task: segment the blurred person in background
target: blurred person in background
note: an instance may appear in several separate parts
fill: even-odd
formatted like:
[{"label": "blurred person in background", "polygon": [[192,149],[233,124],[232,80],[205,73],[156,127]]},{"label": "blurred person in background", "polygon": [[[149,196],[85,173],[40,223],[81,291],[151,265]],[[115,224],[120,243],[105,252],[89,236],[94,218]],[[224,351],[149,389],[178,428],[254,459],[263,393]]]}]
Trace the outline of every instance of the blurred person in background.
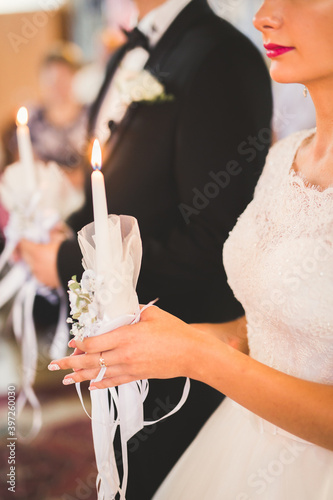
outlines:
[{"label": "blurred person in background", "polygon": [[[73,84],[76,73],[82,66],[82,56],[79,47],[70,42],[58,42],[47,52],[41,63],[39,73],[40,95],[40,103],[28,106],[29,116],[29,126],[33,148],[36,159],[45,162],[54,161],[60,166],[75,186],[79,188],[83,187],[83,156],[85,149],[88,109],[79,102],[73,90]],[[4,151],[4,164],[8,165],[18,160],[18,155],[16,135],[16,125],[12,124],[3,135]]]},{"label": "blurred person in background", "polygon": [[[72,43],[58,41],[48,51],[41,62],[39,72],[40,103],[28,106],[29,118],[28,122],[35,159],[44,163],[55,162],[60,168],[73,187],[70,191],[71,203],[66,205],[76,210],[82,205],[84,177],[84,154],[86,147],[86,137],[88,113],[88,107],[80,103],[75,94],[73,85],[76,74],[83,64],[82,54],[78,46]],[[58,317],[58,300],[51,303],[38,295],[35,300],[34,311],[35,322],[42,328],[51,326],[56,324]],[[16,124],[12,123],[4,134],[3,139],[5,153],[4,157],[5,169],[19,160],[16,132]],[[0,200],[0,253],[3,249],[5,244],[5,230],[8,220],[8,215]],[[62,227],[59,223],[59,231],[62,232]]]}]

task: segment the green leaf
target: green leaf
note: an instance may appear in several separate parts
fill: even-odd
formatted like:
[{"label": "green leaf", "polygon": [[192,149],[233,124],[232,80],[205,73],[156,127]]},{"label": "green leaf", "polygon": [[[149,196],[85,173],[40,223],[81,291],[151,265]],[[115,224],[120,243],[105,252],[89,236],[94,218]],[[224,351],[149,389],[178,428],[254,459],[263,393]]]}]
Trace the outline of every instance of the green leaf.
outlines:
[{"label": "green leaf", "polygon": [[78,291],[76,290],[80,291],[81,289],[80,283],[79,285],[76,281],[75,283],[73,283],[69,285],[69,289],[73,291],[74,292]]}]

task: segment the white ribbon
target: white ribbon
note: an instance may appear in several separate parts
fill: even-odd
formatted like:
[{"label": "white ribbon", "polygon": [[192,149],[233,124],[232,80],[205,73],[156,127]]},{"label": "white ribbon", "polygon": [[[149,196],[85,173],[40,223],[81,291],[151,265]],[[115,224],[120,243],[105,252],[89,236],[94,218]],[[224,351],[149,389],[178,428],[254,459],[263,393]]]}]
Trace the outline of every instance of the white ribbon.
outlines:
[{"label": "white ribbon", "polygon": [[[190,390],[190,381],[187,377],[184,387],[182,397],[174,409],[156,421],[144,421],[144,402],[148,394],[149,388],[149,380],[141,380],[121,385],[116,388],[102,389],[91,391],[92,416],[90,417],[85,407],[80,387],[80,383],[76,383],[76,389],[84,411],[92,421],[92,430],[95,454],[98,473],[96,481],[96,486],[98,494],[98,500],[114,500],[118,492],[121,500],[126,500],[126,493],[128,478],[128,457],[127,444],[130,439],[145,426],[154,425],[179,411],[186,401]],[[99,334],[111,331],[117,327],[137,323],[140,318],[140,311],[134,316],[118,318],[116,322],[109,322],[105,324]],[[120,481],[113,445],[116,431],[119,425],[122,456],[123,474],[122,481]],[[102,367],[94,382],[99,382],[104,378],[106,367]],[[155,301],[145,306],[142,310],[151,306]]]},{"label": "white ribbon", "polygon": [[19,241],[14,240],[10,241],[7,240],[5,247],[2,252],[0,256],[0,272],[2,271],[5,266],[9,261],[14,252],[16,246],[18,242]]},{"label": "white ribbon", "polygon": [[18,317],[13,323],[14,333],[17,340],[21,345],[22,365],[22,384],[18,399],[18,418],[27,404],[30,404],[33,411],[33,416],[32,425],[27,435],[22,435],[18,430],[18,437],[22,440],[32,440],[38,433],[42,424],[42,417],[40,404],[33,389],[35,378],[38,356],[38,347],[36,333],[33,320],[33,306],[35,297],[38,287],[38,283],[33,277],[29,277],[21,289],[20,293],[15,297],[13,312],[13,319],[15,316],[15,310],[18,310]]},{"label": "white ribbon", "polygon": [[[18,431],[18,437],[23,440],[32,440],[38,433],[42,424],[42,417],[40,404],[33,389],[38,359],[38,348],[37,337],[33,317],[33,308],[35,297],[40,294],[48,298],[53,292],[40,284],[32,275],[27,265],[21,261],[13,263],[0,282],[0,308],[14,297],[12,308],[12,319],[14,335],[21,348],[22,370],[22,382],[17,405],[19,417],[27,405],[31,406],[33,413],[31,428],[24,436]],[[40,197],[38,192],[31,200],[25,211],[21,210],[11,213],[5,230],[6,240],[6,245],[0,257],[0,272],[9,264],[15,249],[20,239],[24,237],[34,241],[44,242],[48,240],[50,230],[59,219],[54,212],[44,215],[37,209]],[[64,356],[67,350],[68,334],[68,328],[66,323],[67,311],[67,300],[62,290],[57,290],[60,302],[60,312],[55,335],[50,350],[51,358],[59,358]]]},{"label": "white ribbon", "polygon": [[26,265],[22,262],[18,263],[11,269],[8,272],[2,279],[0,282],[0,308],[4,306],[21,288],[27,279],[30,273]]}]

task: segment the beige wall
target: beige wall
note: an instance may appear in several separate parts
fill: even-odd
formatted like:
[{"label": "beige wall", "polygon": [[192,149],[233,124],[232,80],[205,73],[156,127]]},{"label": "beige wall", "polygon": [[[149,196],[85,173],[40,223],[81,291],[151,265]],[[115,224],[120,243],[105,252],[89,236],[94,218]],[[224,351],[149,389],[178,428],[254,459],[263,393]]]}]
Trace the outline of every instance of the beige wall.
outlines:
[{"label": "beige wall", "polygon": [[15,117],[16,111],[23,103],[34,99],[38,96],[37,76],[38,66],[42,56],[55,39],[63,38],[66,34],[66,23],[67,15],[65,10],[44,12],[33,12],[16,14],[0,15],[0,66],[1,70],[0,81],[0,134],[5,125],[11,119]]}]

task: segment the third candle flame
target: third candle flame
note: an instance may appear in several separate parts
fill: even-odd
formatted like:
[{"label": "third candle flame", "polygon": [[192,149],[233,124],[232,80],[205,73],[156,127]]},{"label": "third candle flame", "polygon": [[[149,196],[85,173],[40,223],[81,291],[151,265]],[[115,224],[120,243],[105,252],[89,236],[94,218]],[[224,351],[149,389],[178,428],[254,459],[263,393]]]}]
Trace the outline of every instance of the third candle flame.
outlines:
[{"label": "third candle flame", "polygon": [[28,121],[28,113],[27,108],[23,107],[22,107],[18,110],[17,117],[17,124],[22,126],[27,125]]}]

